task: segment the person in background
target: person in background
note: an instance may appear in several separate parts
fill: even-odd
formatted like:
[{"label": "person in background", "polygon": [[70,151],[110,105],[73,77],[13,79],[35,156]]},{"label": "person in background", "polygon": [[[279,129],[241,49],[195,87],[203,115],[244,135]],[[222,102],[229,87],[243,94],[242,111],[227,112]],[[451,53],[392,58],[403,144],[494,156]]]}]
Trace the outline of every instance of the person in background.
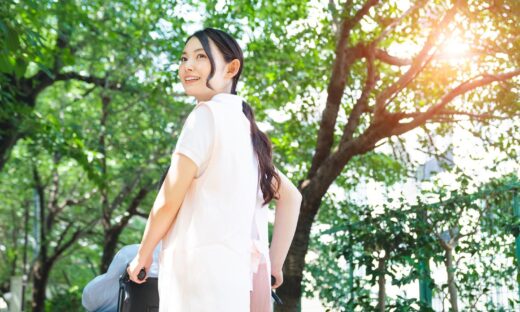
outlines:
[{"label": "person in background", "polygon": [[[119,278],[125,271],[127,265],[136,255],[139,249],[140,244],[133,244],[122,247],[112,261],[106,273],[96,277],[85,286],[82,295],[82,304],[85,309],[90,312],[117,312],[119,285]],[[151,277],[158,277],[159,254],[161,245],[159,243],[153,253],[153,261],[148,275]]]}]

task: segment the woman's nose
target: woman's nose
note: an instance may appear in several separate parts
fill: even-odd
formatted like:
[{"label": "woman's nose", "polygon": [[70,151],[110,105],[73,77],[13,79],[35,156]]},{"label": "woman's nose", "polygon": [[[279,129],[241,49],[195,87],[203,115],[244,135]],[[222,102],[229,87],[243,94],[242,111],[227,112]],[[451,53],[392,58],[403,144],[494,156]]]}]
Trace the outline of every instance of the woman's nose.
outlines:
[{"label": "woman's nose", "polygon": [[[187,76],[188,75],[192,72],[193,72],[192,67],[188,65],[185,65],[183,71],[182,69],[183,76]],[[180,76],[180,73],[179,74]]]},{"label": "woman's nose", "polygon": [[193,69],[193,64],[191,60],[187,60],[185,63],[185,67],[187,71],[188,69],[191,70]]}]

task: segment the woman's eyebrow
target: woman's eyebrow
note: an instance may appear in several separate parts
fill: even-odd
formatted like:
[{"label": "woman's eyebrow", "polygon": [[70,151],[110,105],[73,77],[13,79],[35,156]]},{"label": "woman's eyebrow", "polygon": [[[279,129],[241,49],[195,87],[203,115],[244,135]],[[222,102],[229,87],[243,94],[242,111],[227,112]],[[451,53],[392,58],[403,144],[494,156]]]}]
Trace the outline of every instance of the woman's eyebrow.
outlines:
[{"label": "woman's eyebrow", "polygon": [[[200,49],[195,49],[193,52],[193,53],[198,51],[201,50],[205,50],[202,48],[198,48]],[[183,52],[182,55],[186,54],[186,52]]]}]

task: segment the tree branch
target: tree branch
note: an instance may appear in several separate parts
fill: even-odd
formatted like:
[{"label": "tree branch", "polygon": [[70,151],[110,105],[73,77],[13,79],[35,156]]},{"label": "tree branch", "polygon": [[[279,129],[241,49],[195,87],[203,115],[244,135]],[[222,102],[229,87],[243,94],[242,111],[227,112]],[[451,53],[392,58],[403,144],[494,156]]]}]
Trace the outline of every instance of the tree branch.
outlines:
[{"label": "tree branch", "polygon": [[389,53],[382,49],[376,49],[375,53],[375,57],[379,60],[383,62],[391,65],[400,66],[407,66],[412,64],[412,59],[398,58],[400,57],[393,56],[389,54]]},{"label": "tree branch", "polygon": [[408,16],[415,11],[424,6],[427,2],[426,0],[422,0],[418,1],[401,15],[400,17],[395,19],[387,26],[385,28],[381,33],[373,42],[376,47],[381,41],[383,39],[393,30],[397,27],[398,24],[402,22],[402,20]]},{"label": "tree branch", "polygon": [[81,204],[82,203],[89,199],[93,194],[97,193],[97,189],[93,189],[92,191],[87,193],[81,197],[82,198],[76,199],[70,198],[64,201],[61,205],[57,206],[57,213],[59,213],[65,209],[67,207],[68,207]]},{"label": "tree branch", "polygon": [[415,116],[413,120],[407,123],[401,123],[391,131],[391,135],[399,135],[411,130],[424,123],[435,115],[445,107],[450,102],[456,97],[470,91],[482,86],[487,85],[493,82],[502,81],[509,79],[518,75],[520,75],[520,69],[518,69],[513,71],[499,74],[491,75],[488,74],[482,75],[482,78],[477,80],[471,79],[462,83],[442,97],[442,99],[436,104],[432,106],[426,111]]},{"label": "tree branch", "polygon": [[75,72],[60,73],[56,73],[55,72],[53,76],[49,76],[47,72],[40,71],[32,77],[27,79],[23,79],[22,82],[24,86],[23,89],[28,90],[27,97],[31,98],[35,98],[39,93],[57,81],[62,81],[75,79],[76,80],[82,81],[106,88],[114,90],[121,90],[125,88],[125,82],[112,82],[105,84],[105,78],[101,78],[93,76],[85,76]]},{"label": "tree branch", "polygon": [[119,82],[108,82],[107,78],[102,78],[91,76],[83,76],[78,73],[74,72],[68,72],[66,73],[58,73],[55,77],[54,81],[69,80],[74,79],[97,85],[107,89],[117,90],[121,90],[124,85],[124,81],[123,83]]},{"label": "tree branch", "polygon": [[[348,74],[350,70],[350,67],[357,57],[357,53],[351,53],[359,50],[347,47],[351,31],[356,24],[368,13],[369,9],[377,4],[379,0],[368,0],[358,12],[351,18],[345,17],[341,25],[340,33],[335,52],[336,56],[333,66],[332,73],[326,94],[328,94],[325,108],[323,112],[318,133],[316,149],[308,175],[310,178],[314,175],[319,167],[329,155],[333,143],[334,135],[334,130],[340,105],[344,91]],[[348,1],[347,0],[344,11],[347,12]]]},{"label": "tree branch", "polygon": [[367,66],[367,76],[364,87],[360,96],[352,109],[347,122],[344,127],[342,137],[339,144],[344,144],[352,139],[354,133],[359,124],[360,117],[365,110],[368,106],[368,102],[371,91],[374,89],[377,78],[376,77],[376,72],[374,64],[375,54],[375,50],[372,46],[368,48],[368,53],[366,62]]},{"label": "tree branch", "polygon": [[145,218],[143,219],[147,219],[149,217],[149,213],[144,212],[137,210],[135,213],[136,216],[139,216]]},{"label": "tree branch", "polygon": [[141,172],[136,172],[133,179],[130,183],[126,183],[114,199],[110,205],[110,211],[114,211],[123,201],[128,195],[133,190],[140,180],[141,176],[141,174],[143,170],[141,168]]},{"label": "tree branch", "polygon": [[[444,109],[436,113],[437,116],[446,115],[461,115],[470,117],[470,119],[483,120],[496,119],[501,120],[505,120],[510,119],[510,116],[498,116],[491,113],[486,113],[478,114],[469,112],[453,110]],[[414,118],[418,116],[424,112],[411,112],[409,113],[395,113],[396,116],[399,116],[400,119],[410,118]]]},{"label": "tree branch", "polygon": [[[110,212],[114,211],[130,193],[134,189],[141,179],[142,174],[146,169],[145,165],[134,172],[134,178],[131,183],[125,184],[121,190],[115,198],[110,205]],[[163,150],[161,149],[155,149],[149,160],[150,163],[156,163],[158,159],[162,154]]]},{"label": "tree branch", "polygon": [[442,19],[438,24],[433,26],[422,49],[419,53],[413,60],[411,66],[396,82],[385,89],[380,93],[376,100],[376,106],[374,112],[374,120],[378,120],[383,116],[386,111],[386,106],[390,98],[399,92],[420,72],[431,59],[433,55],[432,50],[436,47],[435,43],[442,32],[446,30],[447,27],[453,19],[458,8],[455,3],[446,13]]},{"label": "tree branch", "polygon": [[126,210],[128,213],[123,215],[123,216],[116,227],[124,227],[134,215],[141,215],[142,217],[142,212],[137,210],[142,201],[151,190],[151,186],[143,186],[145,187],[141,187],[130,203]]},{"label": "tree branch", "polygon": [[59,244],[56,247],[53,254],[48,260],[53,262],[57,260],[60,255],[76,242],[79,238],[88,233],[91,228],[101,220],[97,218],[91,221],[81,228],[76,230],[72,235],[65,243],[61,244],[65,237],[65,235],[69,228],[69,225],[67,225],[67,229],[63,232],[59,240]]}]

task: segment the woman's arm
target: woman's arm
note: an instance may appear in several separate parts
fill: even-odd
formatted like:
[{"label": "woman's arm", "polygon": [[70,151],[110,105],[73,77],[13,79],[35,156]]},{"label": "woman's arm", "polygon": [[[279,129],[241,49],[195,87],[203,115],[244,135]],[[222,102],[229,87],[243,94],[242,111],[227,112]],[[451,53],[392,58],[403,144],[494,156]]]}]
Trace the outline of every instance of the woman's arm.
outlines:
[{"label": "woman's arm", "polygon": [[[172,223],[175,219],[189,187],[196,175],[197,169],[197,165],[189,158],[183,154],[175,153],[172,157],[171,165],[152,207],[147,222],[141,243],[136,258],[129,268],[129,272],[132,272],[131,277],[137,275],[143,265],[148,270],[151,264],[153,252],[156,246],[168,231]],[[133,281],[137,282],[135,278]]]},{"label": "woman's arm", "polygon": [[[295,232],[301,204],[302,200],[302,196],[298,189],[293,184],[284,174],[275,167],[275,169],[281,178],[279,192],[280,198],[276,200],[275,217],[273,233],[270,248],[270,253],[271,269],[273,274],[277,280],[273,288],[277,288],[283,281],[283,276],[275,276],[278,272],[281,274],[282,268]],[[275,186],[276,188],[276,179],[275,181]]]}]

